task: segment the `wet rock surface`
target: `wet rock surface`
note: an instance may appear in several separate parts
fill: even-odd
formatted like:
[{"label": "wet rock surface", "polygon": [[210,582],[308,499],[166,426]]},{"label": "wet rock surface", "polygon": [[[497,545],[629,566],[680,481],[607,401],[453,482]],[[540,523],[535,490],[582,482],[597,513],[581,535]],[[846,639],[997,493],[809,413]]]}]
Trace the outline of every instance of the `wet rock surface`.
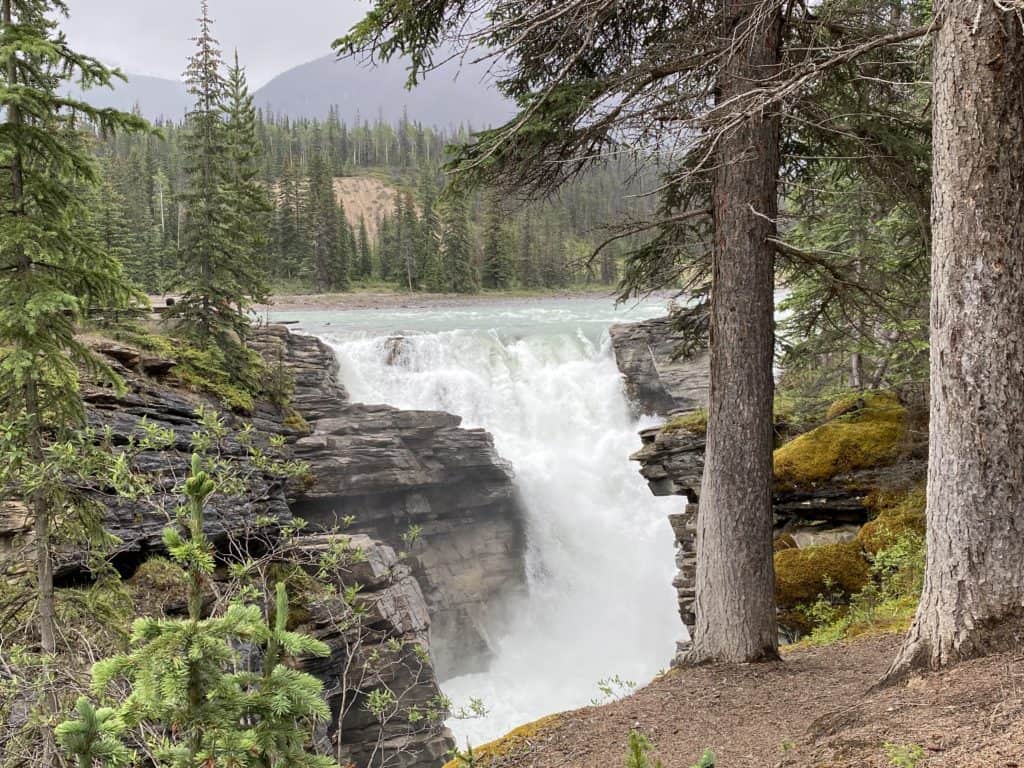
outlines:
[{"label": "wet rock surface", "polygon": [[684,339],[672,326],[671,317],[662,317],[638,323],[613,325],[609,330],[618,368],[624,374],[628,396],[641,414],[666,415],[678,411],[685,411],[706,407],[709,382],[709,358],[706,350],[689,357],[677,358],[677,352]]},{"label": "wet rock surface", "polygon": [[294,457],[308,463],[315,482],[297,493],[292,509],[314,528],[329,529],[346,524],[346,530],[365,533],[413,556],[413,570],[422,587],[431,615],[435,665],[441,678],[485,668],[491,652],[490,634],[500,618],[493,612],[525,589],[524,559],[525,525],[513,484],[512,468],[496,454],[491,436],[485,430],[460,428],[460,417],[433,411],[405,411],[384,405],[352,403],[337,377],[337,362],[333,351],[317,338],[290,333],[283,326],[270,326],[262,331],[256,343],[268,360],[282,359],[295,374],[294,406],[309,423],[310,434],[297,437],[293,445]]}]

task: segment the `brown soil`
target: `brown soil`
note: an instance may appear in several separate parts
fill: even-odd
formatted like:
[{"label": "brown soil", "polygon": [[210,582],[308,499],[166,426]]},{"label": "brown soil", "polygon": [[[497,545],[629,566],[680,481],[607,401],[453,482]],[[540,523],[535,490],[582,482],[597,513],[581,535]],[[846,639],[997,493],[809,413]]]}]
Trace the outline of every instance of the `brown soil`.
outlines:
[{"label": "brown soil", "polygon": [[632,696],[605,706],[584,709],[561,716],[507,756],[485,763],[490,768],[613,768],[623,765],[629,731],[637,727],[653,741],[665,768],[690,768],[708,747],[716,753],[716,768],[864,768],[911,765],[892,761],[885,745],[919,746],[924,750],[918,768],[1024,768],[1024,656],[1020,652],[997,655],[964,664],[947,672],[923,675],[904,685],[871,691],[896,653],[900,638],[889,635],[821,648],[798,649],[786,654],[782,663],[674,670]]}]

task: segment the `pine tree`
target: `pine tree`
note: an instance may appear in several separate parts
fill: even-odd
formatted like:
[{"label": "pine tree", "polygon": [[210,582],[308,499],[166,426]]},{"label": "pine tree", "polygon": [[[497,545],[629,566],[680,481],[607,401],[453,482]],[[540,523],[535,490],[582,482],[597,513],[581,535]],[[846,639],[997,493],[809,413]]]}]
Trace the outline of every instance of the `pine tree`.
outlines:
[{"label": "pine tree", "polygon": [[307,190],[306,209],[308,216],[312,262],[310,266],[314,288],[318,293],[323,293],[335,287],[333,263],[336,259],[339,245],[338,240],[338,220],[332,179],[327,167],[319,134],[311,152]]},{"label": "pine tree", "polygon": [[332,288],[336,290],[345,291],[350,288],[352,265],[355,259],[356,247],[355,238],[351,227],[349,223],[343,201],[339,200],[336,207],[336,222],[335,249],[331,266],[331,278]]},{"label": "pine tree", "polygon": [[479,280],[472,256],[472,243],[470,237],[468,217],[465,200],[461,195],[452,198],[446,206],[443,220],[442,259],[445,289],[455,293],[469,293],[479,290]]},{"label": "pine tree", "polygon": [[512,283],[511,260],[508,251],[508,237],[504,225],[505,215],[497,194],[491,194],[488,198],[484,224],[481,282],[484,288],[499,290],[509,288]]},{"label": "pine tree", "polygon": [[399,256],[407,287],[411,291],[419,287],[421,276],[419,270],[420,263],[419,254],[421,247],[421,229],[414,202],[411,195],[407,193],[402,198],[402,202],[399,223]]},{"label": "pine tree", "polygon": [[[86,121],[105,131],[145,129],[143,120],[109,109],[100,109],[62,95],[64,79],[74,77],[86,87],[110,85],[119,74],[72,50],[52,18],[66,10],[62,3],[43,0],[0,0],[0,84],[0,205],[0,397],[0,404],[23,449],[11,455],[3,473],[6,477],[32,465],[44,471],[46,443],[64,436],[85,420],[79,388],[79,365],[96,377],[120,384],[115,374],[75,337],[76,324],[93,308],[114,308],[127,305],[133,296],[117,260],[98,245],[81,191],[95,189],[101,180],[76,127]],[[26,494],[33,521],[40,648],[48,656],[56,651],[52,551],[54,503],[44,484]],[[49,765],[55,757],[51,731],[44,726],[44,762]],[[55,711],[56,703],[49,695],[40,703],[43,712]]]},{"label": "pine tree", "polygon": [[[225,181],[226,203],[232,218],[227,222],[236,241],[236,249],[239,260],[233,267],[245,292],[241,299],[253,301],[265,301],[268,297],[264,266],[260,258],[269,240],[270,216],[272,209],[265,187],[258,180],[262,150],[257,138],[256,127],[256,113],[248,87],[246,75],[236,51],[233,64],[228,71],[223,109],[226,117],[226,145],[228,154],[227,177]],[[244,301],[237,306],[238,312],[244,312]]]},{"label": "pine tree", "polygon": [[367,229],[365,218],[361,213],[360,215],[357,239],[357,252],[358,250],[356,276],[361,279],[370,279],[373,275],[373,267],[372,252]]},{"label": "pine tree", "polygon": [[[164,543],[173,561],[186,571],[188,618],[140,618],[133,624],[130,649],[126,653],[98,662],[93,669],[93,690],[102,695],[125,682],[130,692],[116,711],[94,710],[89,701],[79,701],[77,718],[63,723],[57,731],[62,745],[82,765],[93,765],[97,757],[122,755],[116,745],[130,735],[132,741],[142,741],[161,764],[192,768],[199,765],[296,766],[303,768],[329,768],[337,765],[328,758],[312,755],[304,749],[316,721],[330,717],[318,679],[282,664],[284,656],[328,656],[329,647],[312,637],[287,631],[288,603],[284,583],[277,584],[273,625],[267,623],[259,606],[234,603],[221,616],[203,617],[204,588],[215,567],[214,548],[203,530],[204,506],[217,487],[216,479],[204,467],[203,459],[196,453],[184,488],[186,503],[179,514],[178,526],[164,530]],[[261,671],[248,672],[240,658],[243,649],[259,651]]]},{"label": "pine tree", "polygon": [[520,286],[526,288],[537,288],[541,286],[540,270],[538,266],[537,245],[530,216],[528,214],[522,218],[519,236],[519,245],[517,265],[518,279]]},{"label": "pine tree", "polygon": [[443,289],[443,273],[440,256],[440,224],[437,214],[437,198],[435,186],[435,170],[432,166],[424,165],[421,170],[418,194],[420,207],[422,212],[416,234],[416,264],[420,287],[435,291]]},{"label": "pine tree", "polygon": [[230,189],[242,179],[233,162],[245,148],[232,146],[224,109],[227,98],[227,84],[222,73],[223,65],[208,12],[208,3],[203,0],[199,34],[195,37],[196,51],[190,59],[186,74],[189,91],[196,99],[193,109],[187,117],[184,141],[186,188],[181,198],[185,208],[185,223],[179,265],[183,294],[166,317],[178,321],[181,330],[199,344],[223,352],[228,366],[237,373],[244,372],[247,366],[243,342],[250,328],[246,310],[252,300],[261,298],[265,290],[260,277],[253,268],[254,254],[247,252],[248,238],[233,231],[240,218],[238,190]]}]

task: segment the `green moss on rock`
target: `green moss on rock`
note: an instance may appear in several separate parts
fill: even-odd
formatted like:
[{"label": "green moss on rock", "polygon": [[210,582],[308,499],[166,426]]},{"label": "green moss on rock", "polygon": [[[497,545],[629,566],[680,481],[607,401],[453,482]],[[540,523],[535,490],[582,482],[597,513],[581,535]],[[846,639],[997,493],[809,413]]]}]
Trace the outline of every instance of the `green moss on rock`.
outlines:
[{"label": "green moss on rock", "polygon": [[924,488],[918,488],[904,494],[887,498],[877,498],[873,500],[877,510],[876,516],[862,527],[857,538],[858,545],[868,554],[873,555],[885,550],[910,536],[924,536],[926,528],[926,493]]},{"label": "green moss on rock", "polygon": [[774,557],[776,576],[776,598],[780,607],[789,609],[815,601],[819,595],[849,595],[860,591],[870,580],[870,572],[868,564],[862,555],[859,545],[854,542],[836,544],[829,544],[801,549],[784,549],[776,552]]},{"label": "green moss on rock", "polygon": [[824,424],[794,439],[774,452],[775,481],[789,487],[807,487],[845,473],[884,465],[898,458],[906,433],[906,412],[895,396],[888,393],[869,393],[859,396],[853,404],[846,402],[835,412],[839,414]]},{"label": "green moss on rock", "polygon": [[673,417],[664,425],[663,432],[677,432],[682,431],[697,435],[704,435],[707,431],[707,412],[703,409],[687,412]]}]

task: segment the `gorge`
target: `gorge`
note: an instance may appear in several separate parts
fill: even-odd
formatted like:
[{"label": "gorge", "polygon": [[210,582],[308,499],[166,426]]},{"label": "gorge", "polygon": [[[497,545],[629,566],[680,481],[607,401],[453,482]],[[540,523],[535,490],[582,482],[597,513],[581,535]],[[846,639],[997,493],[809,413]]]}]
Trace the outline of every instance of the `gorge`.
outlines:
[{"label": "gorge", "polygon": [[[296,331],[317,336],[335,349],[340,366],[339,376],[353,402],[384,403],[409,413],[446,412],[461,418],[470,433],[481,427],[493,435],[496,452],[510,464],[523,521],[525,589],[492,593],[479,603],[458,606],[442,597],[433,604],[433,649],[444,692],[459,706],[479,697],[489,711],[485,718],[449,722],[461,743],[486,741],[540,715],[584,705],[603,696],[598,683],[612,678],[643,684],[669,663],[681,629],[672,588],[673,544],[668,517],[679,501],[651,497],[627,456],[641,425],[627,399],[607,333],[611,324],[664,314],[664,305],[655,301],[617,310],[610,298],[597,298],[493,303],[415,311],[279,312],[273,318],[297,323]],[[469,518],[446,514],[443,501],[427,501],[435,511],[413,518],[424,527],[414,553],[422,569],[428,599],[454,582],[476,591],[483,575],[493,581],[507,564],[499,550],[518,534],[496,526],[511,513],[507,506]],[[330,418],[296,444],[297,453],[329,446]],[[351,447],[337,441],[330,448],[340,462]],[[451,573],[452,562],[466,565],[460,573]],[[490,651],[490,659],[481,664],[480,648]],[[464,645],[467,628],[476,639]],[[304,517],[318,519],[300,504]]]}]

